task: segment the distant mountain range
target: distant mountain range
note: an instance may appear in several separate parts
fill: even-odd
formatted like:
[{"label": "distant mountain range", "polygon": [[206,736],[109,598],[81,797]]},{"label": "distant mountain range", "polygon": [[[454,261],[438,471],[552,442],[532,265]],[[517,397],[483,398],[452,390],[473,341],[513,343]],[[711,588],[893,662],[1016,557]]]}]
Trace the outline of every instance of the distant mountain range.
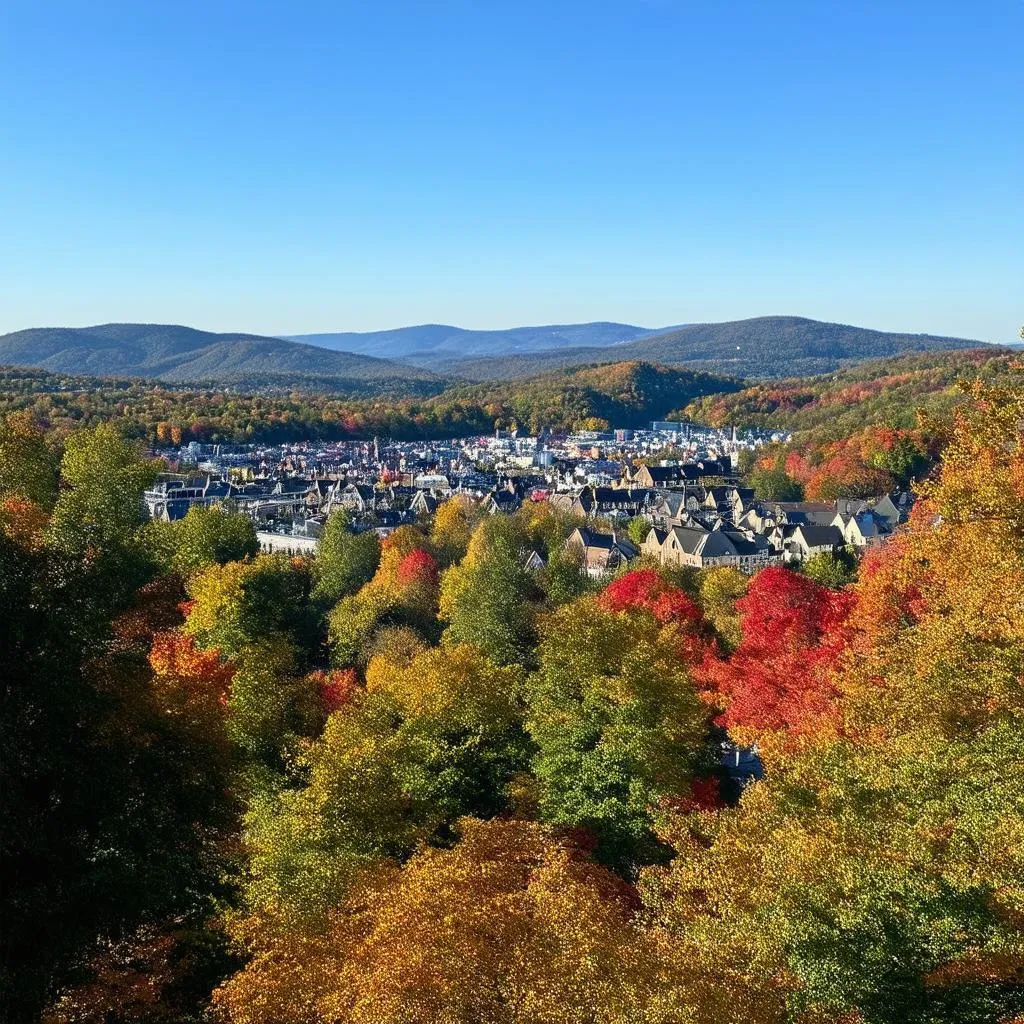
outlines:
[{"label": "distant mountain range", "polygon": [[667,328],[653,329],[618,323],[595,322],[583,324],[537,326],[485,331],[463,329],[455,326],[429,324],[382,331],[314,334],[287,336],[290,340],[331,349],[394,359],[421,359],[428,361],[435,357],[495,356],[523,352],[536,352],[584,347],[601,347],[617,345],[659,333]]},{"label": "distant mountain range", "polygon": [[442,373],[475,380],[518,379],[573,366],[635,360],[701,369],[743,378],[777,378],[830,372],[857,361],[915,352],[983,347],[979,341],[931,335],[892,333],[789,316],[777,316],[714,324],[694,324],[651,333],[613,346],[591,346],[495,355],[488,357],[446,357],[442,355],[403,357],[404,361]]},{"label": "distant mountain range", "polygon": [[237,333],[217,334],[176,325],[108,324],[84,328],[35,328],[0,336],[0,364],[38,367],[57,372],[146,377],[176,384],[223,383],[257,387],[263,385],[305,385],[348,394],[436,394],[445,384],[431,371],[365,355],[330,351],[277,338]]},{"label": "distant mountain range", "polygon": [[146,377],[177,384],[231,384],[252,388],[298,386],[356,396],[429,396],[458,381],[518,380],[567,368],[630,361],[709,371],[735,378],[776,378],[829,372],[858,361],[922,351],[976,348],[983,343],[956,338],[883,332],[795,317],[766,317],[718,324],[697,324],[654,331],[626,324],[600,323],[515,328],[504,331],[466,331],[452,327],[431,325],[364,334],[308,335],[291,339],[237,333],[217,334],[174,325],[110,324],[84,328],[37,328],[0,336],[0,364],[38,367],[57,372]]}]

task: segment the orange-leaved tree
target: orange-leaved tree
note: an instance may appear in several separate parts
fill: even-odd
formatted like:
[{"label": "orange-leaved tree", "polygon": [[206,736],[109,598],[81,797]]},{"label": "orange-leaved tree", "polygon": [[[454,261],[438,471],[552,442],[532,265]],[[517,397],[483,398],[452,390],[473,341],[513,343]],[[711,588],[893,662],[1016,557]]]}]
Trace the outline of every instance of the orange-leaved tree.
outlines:
[{"label": "orange-leaved tree", "polygon": [[462,819],[458,841],[451,849],[421,849],[403,867],[390,862],[361,873],[347,898],[320,928],[260,933],[251,963],[217,992],[214,1003],[230,1024],[276,1024],[281,1021],[335,1022],[349,1024],[434,1024],[439,1021],[508,1023],[620,1024],[642,1020],[656,982],[657,970],[634,923],[635,894],[612,874],[588,861],[572,845],[541,825],[523,821]]}]

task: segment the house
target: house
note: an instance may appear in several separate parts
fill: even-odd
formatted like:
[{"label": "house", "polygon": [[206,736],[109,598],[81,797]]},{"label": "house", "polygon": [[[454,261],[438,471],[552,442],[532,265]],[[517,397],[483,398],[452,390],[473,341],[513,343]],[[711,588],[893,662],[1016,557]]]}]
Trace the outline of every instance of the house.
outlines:
[{"label": "house", "polygon": [[893,530],[885,519],[869,509],[856,514],[837,513],[832,524],[840,530],[846,543],[858,549],[872,548],[882,546],[891,534]]},{"label": "house", "polygon": [[708,478],[723,478],[731,475],[732,471],[728,459],[724,462],[717,459],[705,459],[695,462],[661,466],[642,465],[632,474],[631,483],[640,488],[666,488],[675,489]]},{"label": "house", "polygon": [[765,508],[778,524],[794,524],[803,523],[822,525],[831,525],[836,514],[836,508],[834,503],[826,502],[763,502],[759,505]]},{"label": "house", "polygon": [[891,529],[907,521],[914,503],[914,495],[909,492],[898,492],[881,496],[874,501],[872,510],[876,515],[886,520]]},{"label": "house", "polygon": [[897,492],[864,499],[839,499],[836,503],[836,513],[847,516],[855,516],[869,511],[877,518],[885,521],[890,530],[907,521],[914,502],[914,495],[909,492]]},{"label": "house", "polygon": [[426,472],[414,476],[411,482],[412,486],[418,490],[426,490],[435,495],[447,496],[451,494],[452,489],[450,481],[446,475],[434,472]]},{"label": "house", "polygon": [[486,514],[511,514],[518,510],[522,503],[520,496],[514,492],[504,488],[500,488],[492,491],[484,497],[481,503],[481,507]]},{"label": "house", "polygon": [[596,578],[608,575],[638,556],[639,551],[628,538],[615,531],[609,534],[601,533],[586,527],[578,527],[567,539],[564,546],[566,550],[577,551],[581,558],[581,570],[589,576]]},{"label": "house", "polygon": [[631,518],[640,514],[652,499],[652,492],[643,489],[602,487],[597,486],[583,488],[575,497],[570,510],[575,514],[586,518],[609,517]]},{"label": "house", "polygon": [[520,552],[520,565],[529,571],[535,572],[544,569],[546,565],[546,560],[534,549],[530,549],[532,550]]},{"label": "house", "polygon": [[438,499],[433,496],[426,490],[419,490],[412,499],[409,505],[409,510],[418,516],[429,516],[434,514],[439,503]]},{"label": "house", "polygon": [[415,523],[415,517],[413,513],[407,511],[391,510],[381,510],[375,514],[376,524],[374,528],[379,537],[385,538],[395,531],[400,526]]},{"label": "house", "polygon": [[202,477],[166,478],[157,482],[149,489],[144,492],[144,499],[151,518],[173,521],[184,517],[193,505],[212,505],[221,503],[234,495],[235,490],[228,481],[207,476]]},{"label": "house", "polygon": [[786,525],[778,529],[782,532],[781,543],[776,542],[776,546],[784,549],[786,561],[802,561],[821,553],[833,553],[846,545],[843,533],[835,525],[824,526],[807,523],[799,523],[795,525]]},{"label": "house", "polygon": [[641,465],[631,476],[631,483],[641,488],[672,488],[684,485],[688,481],[683,471],[683,465],[673,465],[661,466]]},{"label": "house", "polygon": [[728,528],[709,530],[691,526],[682,526],[663,531],[651,530],[642,546],[644,553],[656,557],[663,565],[690,566],[700,569],[730,565],[749,575],[780,560],[778,553],[763,536]]},{"label": "house", "polygon": [[655,559],[663,562],[662,554],[663,546],[668,534],[668,530],[652,527],[641,544],[640,549],[642,555]]},{"label": "house", "polygon": [[318,479],[311,482],[305,496],[305,503],[307,508],[314,511],[326,508],[332,503],[337,486],[335,482],[322,479]]},{"label": "house", "polygon": [[376,497],[375,490],[372,485],[350,482],[336,492],[335,500],[337,504],[354,512],[362,513],[373,511],[376,506]]}]

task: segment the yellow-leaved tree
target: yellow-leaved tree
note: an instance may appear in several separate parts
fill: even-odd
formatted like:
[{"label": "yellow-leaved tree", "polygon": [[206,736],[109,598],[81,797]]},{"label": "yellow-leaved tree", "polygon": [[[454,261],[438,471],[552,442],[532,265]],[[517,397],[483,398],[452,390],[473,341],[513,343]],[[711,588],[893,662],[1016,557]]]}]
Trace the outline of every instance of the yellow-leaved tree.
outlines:
[{"label": "yellow-leaved tree", "polygon": [[451,849],[422,848],[403,867],[389,862],[362,872],[346,898],[322,927],[263,934],[264,942],[249,965],[216,993],[215,1005],[231,1024],[319,1024],[324,1021],[351,1024],[596,1024],[625,1024],[650,1019],[644,1007],[655,988],[656,968],[634,924],[635,893],[615,876],[587,860],[545,826],[525,821],[464,819],[458,824],[459,840]]}]

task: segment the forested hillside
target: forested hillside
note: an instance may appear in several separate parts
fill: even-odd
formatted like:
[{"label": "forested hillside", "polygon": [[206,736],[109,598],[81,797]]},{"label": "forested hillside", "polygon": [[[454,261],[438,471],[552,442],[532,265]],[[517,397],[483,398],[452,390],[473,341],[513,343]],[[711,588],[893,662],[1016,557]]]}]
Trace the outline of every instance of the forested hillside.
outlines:
[{"label": "forested hillside", "polygon": [[304,386],[350,394],[435,394],[444,385],[428,371],[360,355],[333,352],[280,339],[244,334],[215,334],[175,325],[108,324],[85,328],[37,328],[0,336],[0,364],[36,367],[64,373],[147,377],[168,382],[246,385],[253,387]]},{"label": "forested hillside", "polygon": [[586,364],[638,360],[747,378],[776,378],[831,372],[847,364],[873,358],[925,351],[972,348],[979,343],[957,338],[877,331],[848,325],[825,323],[798,317],[764,317],[719,324],[692,324],[619,345],[612,349],[578,348],[547,352],[516,354],[494,358],[447,359],[425,358],[416,362],[435,370],[479,380],[524,378],[556,369]]},{"label": "forested hillside", "polygon": [[233,442],[386,436],[402,439],[471,435],[517,424],[527,428],[571,429],[603,419],[617,426],[640,426],[699,396],[737,389],[739,384],[728,379],[635,363],[547,376],[509,386],[452,386],[432,399],[343,399],[311,388],[271,394],[231,390],[174,389],[154,382],[52,374],[41,371],[0,368],[0,413],[25,410],[50,427],[66,431],[84,425],[114,420],[132,436],[162,443],[176,439]]},{"label": "forested hillside", "polygon": [[699,398],[678,413],[715,426],[735,425],[792,433],[787,443],[769,445],[742,457],[748,481],[762,497],[783,500],[833,500],[838,497],[863,497],[910,488],[928,472],[945,442],[954,409],[968,400],[972,381],[999,385],[1019,379],[1020,357],[1008,350],[979,349],[961,352],[931,353],[867,363],[836,374],[754,386],[734,393]]},{"label": "forested hillside", "polygon": [[[1024,690],[1024,385],[970,383],[907,528],[862,563],[857,584],[831,588],[790,569],[672,571],[639,562],[604,585],[589,580],[563,544],[575,521],[543,504],[489,517],[456,500],[441,505],[429,526],[355,534],[343,512],[330,519],[315,560],[258,554],[252,523],[229,510],[195,508],[178,523],[144,522],[141,495],[158,468],[110,424],[54,436],[20,413],[0,419],[0,648],[3,652],[0,1015],[12,1024],[562,1024],[1008,1024],[1024,1016]],[[720,758],[723,739],[759,748],[764,774],[740,791]],[[549,557],[543,571],[524,568],[524,550]]]},{"label": "forested hillside", "polygon": [[679,406],[676,396],[688,396],[687,402],[700,396],[729,393],[742,387],[739,382],[704,372],[694,372],[637,361],[630,361],[580,369],[567,373],[553,373],[522,381],[449,387],[444,394],[444,399],[465,399],[487,407],[501,406],[506,421],[510,417],[533,434],[542,427],[557,429],[599,420],[616,427],[643,427]]},{"label": "forested hillside", "polygon": [[865,363],[834,374],[751,386],[736,392],[698,398],[679,411],[681,415],[714,426],[732,425],[794,432],[799,440],[840,438],[871,424],[907,429],[916,425],[918,409],[937,415],[945,413],[964,399],[963,391],[955,386],[958,381],[980,379],[994,382],[1005,378],[1021,357],[1006,349],[988,347],[964,351],[924,353]]}]

